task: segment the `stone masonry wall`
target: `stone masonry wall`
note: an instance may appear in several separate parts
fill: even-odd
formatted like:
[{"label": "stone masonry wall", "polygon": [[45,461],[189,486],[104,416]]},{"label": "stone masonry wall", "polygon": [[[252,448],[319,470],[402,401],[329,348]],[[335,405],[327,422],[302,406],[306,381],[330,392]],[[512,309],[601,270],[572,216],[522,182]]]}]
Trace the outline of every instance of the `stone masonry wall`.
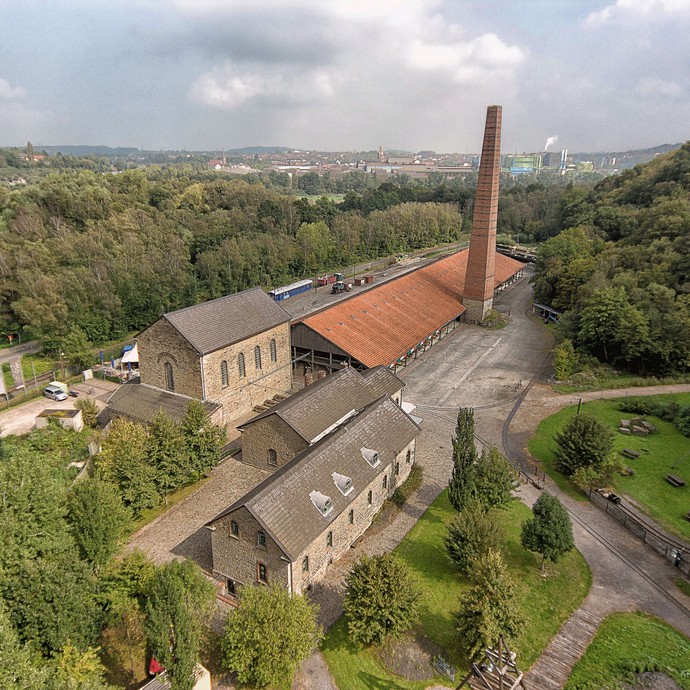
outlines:
[{"label": "stone masonry wall", "polygon": [[167,390],[164,364],[169,361],[173,368],[174,392],[202,400],[200,357],[178,331],[164,319],[160,319],[138,336],[139,365],[141,382]]},{"label": "stone masonry wall", "polygon": [[[414,462],[415,441],[412,441],[371,483],[361,489],[352,501],[348,509],[344,511],[330,524],[315,511],[315,519],[321,519],[324,523],[324,530],[295,561],[293,565],[293,591],[300,594],[311,584],[323,578],[330,563],[343,555],[351,546],[370,526],[374,517],[380,510],[384,502],[409,475]],[[329,547],[327,541],[328,531],[333,533],[333,546]],[[308,557],[308,572],[303,571],[304,557]],[[349,518],[350,510],[354,511],[354,522],[350,525]],[[368,493],[372,490],[372,504],[368,504]],[[387,488],[383,488],[383,476],[387,476]],[[407,450],[410,450],[410,463],[406,462]],[[395,475],[396,462],[399,466],[399,475]],[[353,483],[357,489],[356,478],[353,477]],[[339,490],[334,486],[333,491]]]},{"label": "stone masonry wall", "polygon": [[[231,424],[250,413],[254,407],[277,394],[284,394],[291,390],[290,325],[286,323],[255,336],[204,356],[202,365],[206,388],[206,399],[221,403],[224,408],[226,423]],[[228,386],[222,386],[221,363],[227,361],[228,375]],[[254,347],[259,346],[261,350],[261,369],[256,369]],[[245,377],[240,377],[238,357],[243,352],[245,363]],[[270,342],[273,338],[276,342],[276,362],[272,362],[270,356]]]},{"label": "stone masonry wall", "polygon": [[[242,430],[242,461],[253,466],[272,472],[292,459],[308,446],[307,442],[277,415],[272,415],[250,424]],[[269,449],[275,450],[277,455],[277,465],[268,464],[268,453]]]},{"label": "stone masonry wall", "polygon": [[[258,546],[258,532],[263,529],[245,507],[240,508],[216,522],[211,537],[214,573],[244,586],[258,585],[258,562],[263,563],[267,569],[268,584],[277,583],[288,587],[288,563],[280,557],[284,554],[266,532],[266,547]],[[238,538],[231,534],[231,520],[238,522],[239,532]]]}]

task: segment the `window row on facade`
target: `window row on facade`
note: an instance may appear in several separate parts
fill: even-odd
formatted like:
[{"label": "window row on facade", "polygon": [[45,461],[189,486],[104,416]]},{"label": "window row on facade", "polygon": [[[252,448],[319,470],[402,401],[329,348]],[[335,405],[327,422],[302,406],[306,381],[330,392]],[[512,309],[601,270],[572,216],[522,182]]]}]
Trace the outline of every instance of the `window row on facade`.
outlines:
[{"label": "window row on facade", "polygon": [[[229,368],[227,360],[223,360],[220,365],[221,383],[222,388],[228,387],[229,383]],[[240,352],[237,357],[237,365],[239,378],[246,378],[246,365],[244,353]],[[257,344],[254,348],[254,356],[255,370],[259,371],[263,369],[261,347]],[[275,338],[270,340],[269,347],[270,361],[273,363],[277,362],[277,347]]]}]

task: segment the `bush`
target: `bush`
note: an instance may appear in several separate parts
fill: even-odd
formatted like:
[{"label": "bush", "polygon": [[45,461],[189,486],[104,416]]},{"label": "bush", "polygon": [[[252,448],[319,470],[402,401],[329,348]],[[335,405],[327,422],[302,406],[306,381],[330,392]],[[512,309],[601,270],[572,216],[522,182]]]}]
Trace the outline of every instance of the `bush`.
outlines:
[{"label": "bush", "polygon": [[408,499],[421,485],[423,477],[423,470],[421,466],[415,464],[412,468],[409,475],[405,481],[398,487],[390,498],[391,502],[399,508],[403,506]]},{"label": "bush", "polygon": [[577,371],[578,363],[578,358],[571,340],[566,339],[553,350],[553,364],[557,380],[562,381],[569,380],[572,375]]},{"label": "bush", "polygon": [[89,427],[93,428],[97,425],[98,408],[94,400],[87,398],[82,398],[76,401],[76,408],[81,410],[84,424]]},{"label": "bush", "polygon": [[619,404],[619,409],[623,412],[641,415],[651,415],[654,411],[654,407],[651,401],[640,398],[627,398],[620,403]]}]

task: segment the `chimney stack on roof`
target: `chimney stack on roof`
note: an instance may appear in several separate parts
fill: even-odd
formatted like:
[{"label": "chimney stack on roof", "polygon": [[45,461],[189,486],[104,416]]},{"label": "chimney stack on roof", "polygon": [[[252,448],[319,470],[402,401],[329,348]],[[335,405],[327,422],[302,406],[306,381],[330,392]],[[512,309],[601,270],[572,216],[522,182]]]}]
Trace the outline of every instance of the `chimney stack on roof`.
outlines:
[{"label": "chimney stack on roof", "polygon": [[463,293],[463,304],[466,309],[466,320],[470,323],[481,323],[492,308],[493,300],[495,269],[496,235],[499,189],[500,165],[500,144],[502,111],[501,106],[493,105],[488,107],[487,112],[476,195],[468,260]]}]

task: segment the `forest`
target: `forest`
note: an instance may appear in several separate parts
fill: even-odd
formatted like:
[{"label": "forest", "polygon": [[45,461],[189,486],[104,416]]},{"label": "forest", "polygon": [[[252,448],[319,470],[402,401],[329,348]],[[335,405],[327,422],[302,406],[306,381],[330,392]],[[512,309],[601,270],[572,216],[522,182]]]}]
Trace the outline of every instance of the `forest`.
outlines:
[{"label": "forest", "polygon": [[[81,167],[52,171],[20,189],[0,186],[0,333],[41,338],[47,351],[57,352],[68,335],[96,344],[122,338],[149,325],[162,313],[258,285],[269,288],[326,271],[344,268],[354,262],[429,247],[458,243],[470,230],[475,179],[376,182],[375,177],[357,171],[348,176],[350,188],[339,204],[325,196],[309,199],[298,196],[287,175],[274,172],[231,179],[185,164],[141,168],[106,174]],[[546,239],[558,231],[560,199],[571,189],[566,183],[507,182],[500,209],[500,230],[525,242]]]},{"label": "forest", "polygon": [[559,212],[560,233],[540,246],[534,280],[535,300],[564,312],[556,329],[563,342],[558,355],[564,377],[577,370],[578,364],[590,357],[618,368],[641,374],[668,374],[690,370],[690,141],[676,151],[602,181],[590,190],[573,189],[563,196]]}]

